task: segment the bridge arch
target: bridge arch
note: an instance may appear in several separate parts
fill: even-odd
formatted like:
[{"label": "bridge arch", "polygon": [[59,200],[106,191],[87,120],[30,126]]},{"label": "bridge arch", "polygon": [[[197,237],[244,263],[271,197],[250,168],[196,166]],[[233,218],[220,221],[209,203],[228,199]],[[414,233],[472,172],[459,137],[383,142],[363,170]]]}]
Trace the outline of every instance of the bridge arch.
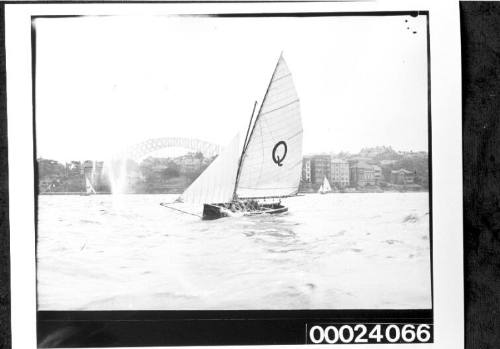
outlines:
[{"label": "bridge arch", "polygon": [[201,152],[204,156],[209,157],[219,154],[221,150],[221,146],[216,144],[197,139],[178,137],[164,137],[160,138],[155,138],[144,141],[131,146],[113,158],[127,158],[136,161],[140,160],[150,153],[163,149],[171,147],[179,147],[189,149],[196,152]]}]

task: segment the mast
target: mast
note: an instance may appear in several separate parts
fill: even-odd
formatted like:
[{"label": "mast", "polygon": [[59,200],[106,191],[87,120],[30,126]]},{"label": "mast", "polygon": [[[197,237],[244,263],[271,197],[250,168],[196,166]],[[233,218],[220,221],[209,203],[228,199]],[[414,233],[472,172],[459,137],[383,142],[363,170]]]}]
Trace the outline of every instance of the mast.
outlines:
[{"label": "mast", "polygon": [[[237,172],[234,189],[233,200],[237,200],[237,189],[240,177],[241,172],[241,168],[244,160],[246,149],[247,151],[247,146],[253,134],[258,120],[261,115],[262,106],[263,106],[266,100],[277,69],[280,61],[283,55],[282,51],[276,64],[261,104],[260,104],[258,113],[253,124],[249,137],[248,134],[253,116],[253,111],[252,113],[252,117],[250,121],[249,128],[247,132],[248,139],[246,136],[245,141],[239,163],[238,167]],[[254,111],[256,105],[256,101],[254,105]]]},{"label": "mast", "polygon": [[236,198],[236,192],[240,174],[242,161],[246,150],[247,140],[248,142],[249,133],[257,104],[257,101],[255,101],[254,104],[250,120],[243,145],[242,151],[241,155],[239,159],[238,166],[233,193],[233,200],[237,199]]},{"label": "mast", "polygon": [[257,104],[257,100],[256,102],[255,100],[252,112],[251,117],[247,130],[244,142],[244,145],[242,151],[242,156],[246,149],[246,145],[248,140],[249,133],[252,123],[253,118]]}]

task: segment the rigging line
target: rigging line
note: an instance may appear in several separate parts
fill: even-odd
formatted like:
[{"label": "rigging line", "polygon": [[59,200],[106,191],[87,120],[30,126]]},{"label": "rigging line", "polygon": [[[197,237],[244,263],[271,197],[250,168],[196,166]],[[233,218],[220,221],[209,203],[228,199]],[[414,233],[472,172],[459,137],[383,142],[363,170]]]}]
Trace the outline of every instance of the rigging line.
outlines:
[{"label": "rigging line", "polygon": [[178,211],[182,213],[191,215],[201,218],[203,217],[200,215],[189,212],[176,208],[169,206],[168,207],[168,203],[160,203],[161,206],[164,207],[177,211]]},{"label": "rigging line", "polygon": [[292,194],[288,195],[279,195],[269,196],[265,196],[255,197],[257,196],[251,197],[241,197],[238,199],[243,200],[262,199],[280,198],[284,198],[293,197],[297,196],[298,191],[297,191]]},{"label": "rigging line", "polygon": [[256,102],[255,100],[252,112],[251,117],[247,130],[245,138],[243,145],[243,147],[242,156],[244,152],[245,152],[247,145],[248,138],[250,129],[252,125],[252,122],[254,115],[257,104],[257,100]]},{"label": "rigging line", "polygon": [[249,142],[251,138],[255,129],[257,123],[260,118],[262,110],[262,108],[265,103],[267,99],[268,94],[276,74],[277,69],[281,61],[282,57],[282,53],[281,53],[272,75],[269,83],[264,96],[262,102],[259,107],[259,110],[254,123],[253,126],[252,130],[249,136]]},{"label": "rigging line", "polygon": [[293,135],[288,138],[288,140],[290,140],[299,135],[304,132],[303,131],[302,128],[300,131]]},{"label": "rigging line", "polygon": [[278,81],[282,79],[292,75],[291,73],[287,73],[289,74],[282,75],[282,76],[275,79],[274,81]]},{"label": "rigging line", "polygon": [[257,105],[257,101],[255,101],[251,117],[246,134],[241,155],[238,163],[238,167],[236,175],[234,188],[233,193],[233,200],[236,199],[236,193],[239,180],[241,171],[241,168],[244,156],[248,145],[249,137],[249,132],[252,125],[252,122],[255,111]]},{"label": "rigging line", "polygon": [[299,102],[299,100],[298,98],[288,103],[271,110],[264,112],[260,115],[265,115],[276,111],[282,109],[291,105],[297,102]]},{"label": "rigging line", "polygon": [[280,190],[291,189],[295,188],[295,186],[292,186],[288,187],[267,187],[263,188],[255,187],[240,187],[241,189],[254,190],[262,190],[260,191],[267,190]]}]

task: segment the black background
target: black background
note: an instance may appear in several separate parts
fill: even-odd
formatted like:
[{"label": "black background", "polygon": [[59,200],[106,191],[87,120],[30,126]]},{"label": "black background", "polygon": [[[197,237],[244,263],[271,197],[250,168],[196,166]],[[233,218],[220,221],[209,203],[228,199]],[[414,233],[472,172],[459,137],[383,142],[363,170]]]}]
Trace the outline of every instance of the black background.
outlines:
[{"label": "black background", "polygon": [[[460,6],[462,45],[463,119],[464,245],[465,305],[465,341],[467,349],[500,349],[500,2],[462,2]],[[8,175],[5,76],[4,13],[3,5],[0,9],[0,127],[0,305],[0,348],[10,348],[10,284],[8,206]]]},{"label": "black background", "polygon": [[466,348],[471,349],[482,348],[500,349],[500,2],[462,2],[461,6],[462,64],[463,98],[463,156],[464,210],[464,264],[465,286],[465,320]]}]

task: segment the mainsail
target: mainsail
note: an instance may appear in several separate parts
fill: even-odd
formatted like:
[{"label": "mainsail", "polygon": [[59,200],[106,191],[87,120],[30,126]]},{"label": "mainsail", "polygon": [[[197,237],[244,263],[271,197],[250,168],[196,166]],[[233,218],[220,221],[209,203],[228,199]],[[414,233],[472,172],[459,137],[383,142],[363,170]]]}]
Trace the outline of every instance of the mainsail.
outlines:
[{"label": "mainsail", "polygon": [[231,142],[218,156],[209,166],[184,192],[179,201],[191,203],[219,203],[230,202],[233,196],[236,174],[240,152],[239,141],[239,134]]},{"label": "mainsail", "polygon": [[250,198],[283,197],[297,194],[302,168],[302,126],[299,101],[293,82],[291,74],[283,57],[280,56],[247,142],[244,147],[240,164],[239,175],[236,181],[235,198]]}]

